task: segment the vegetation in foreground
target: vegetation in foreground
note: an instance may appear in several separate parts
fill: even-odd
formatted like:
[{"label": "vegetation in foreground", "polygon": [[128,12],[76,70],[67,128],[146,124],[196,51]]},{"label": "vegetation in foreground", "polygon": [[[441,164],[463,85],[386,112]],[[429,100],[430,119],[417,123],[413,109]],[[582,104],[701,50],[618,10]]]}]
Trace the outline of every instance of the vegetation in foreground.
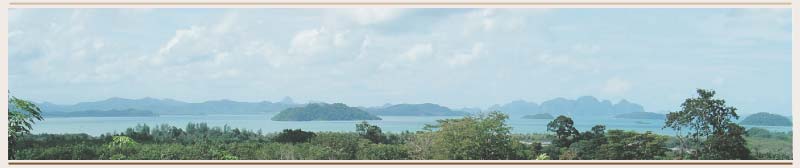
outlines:
[{"label": "vegetation in foreground", "polygon": [[574,128],[575,123],[568,116],[558,116],[546,126],[552,134],[511,134],[505,120],[509,117],[499,111],[453,119],[440,120],[435,124],[426,126],[424,130],[415,132],[384,133],[379,126],[363,122],[357,125],[354,132],[309,132],[297,129],[265,134],[261,132],[227,127],[210,127],[204,123],[190,123],[184,128],[167,125],[154,126],[140,125],[120,133],[111,133],[95,137],[84,134],[49,134],[29,135],[30,126],[36,119],[41,120],[38,109],[25,101],[14,98],[8,101],[17,108],[9,109],[9,159],[28,160],[342,160],[575,160],[656,160],[701,159],[729,160],[740,159],[762,159],[791,160],[791,133],[776,133],[756,128],[745,131],[729,119],[738,118],[733,107],[726,107],[723,100],[713,98],[714,91],[697,90],[700,97],[687,99],[681,111],[671,113],[667,116],[666,127],[686,132],[672,137],[654,134],[650,132],[641,133],[621,130],[606,130],[602,124],[581,132]]}]

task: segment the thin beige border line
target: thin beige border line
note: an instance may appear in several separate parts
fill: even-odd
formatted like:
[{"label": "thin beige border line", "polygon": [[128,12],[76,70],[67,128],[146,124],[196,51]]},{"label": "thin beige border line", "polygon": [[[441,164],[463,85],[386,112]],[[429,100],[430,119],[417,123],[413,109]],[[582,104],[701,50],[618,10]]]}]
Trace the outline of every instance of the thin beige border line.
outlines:
[{"label": "thin beige border line", "polygon": [[186,5],[216,6],[245,5],[296,5],[300,6],[309,5],[322,5],[345,6],[357,5],[388,6],[394,6],[398,5],[409,6],[439,6],[448,5],[471,6],[502,5],[561,5],[565,6],[578,5],[595,5],[599,6],[622,5],[651,5],[655,6],[670,5],[674,5],[695,6],[700,5],[704,6],[719,5],[739,5],[743,6],[762,5],[782,5],[789,6],[793,2],[643,2],[636,3],[626,2],[10,2],[10,6],[27,6],[50,5],[86,6],[101,5],[167,5],[171,6]]},{"label": "thin beige border line", "polygon": [[9,162],[8,165],[793,165],[792,162],[711,162],[636,162],[553,162],[223,162],[225,161],[217,162],[155,162],[139,161],[135,162],[127,161],[121,162]]}]

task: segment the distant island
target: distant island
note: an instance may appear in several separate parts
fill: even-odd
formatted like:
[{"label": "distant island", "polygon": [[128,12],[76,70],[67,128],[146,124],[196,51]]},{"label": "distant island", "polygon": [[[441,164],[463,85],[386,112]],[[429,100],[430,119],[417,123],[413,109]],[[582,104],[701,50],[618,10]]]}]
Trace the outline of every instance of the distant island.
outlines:
[{"label": "distant island", "polygon": [[43,115],[45,117],[146,117],[159,116],[151,111],[145,110],[131,109],[127,109],[121,110],[113,109],[111,110],[88,110],[84,111],[62,112],[44,112]]},{"label": "distant island", "polygon": [[655,113],[651,112],[630,112],[632,113],[627,113],[621,114],[614,116],[614,118],[627,119],[657,119],[661,120],[666,119],[666,115],[664,114]]},{"label": "distant island", "polygon": [[[463,116],[484,111],[500,111],[509,115],[513,118],[517,118],[521,116],[545,113],[552,115],[582,116],[593,115],[614,115],[626,113],[645,111],[641,105],[622,99],[615,103],[608,100],[603,100],[590,96],[583,96],[576,99],[555,98],[545,101],[539,104],[522,100],[517,100],[501,105],[494,105],[485,109],[477,108],[451,108],[432,103],[410,104],[386,104],[374,107],[356,107],[378,116]],[[68,105],[45,102],[36,103],[44,113],[52,113],[57,116],[64,112],[93,111],[108,111],[122,109],[133,109],[150,111],[156,115],[212,115],[216,114],[235,115],[242,115],[276,113],[289,108],[300,107],[315,103],[326,103],[318,101],[310,101],[306,103],[297,103],[288,96],[277,102],[264,101],[244,102],[224,99],[199,102],[187,102],[165,98],[153,98],[149,97],[133,99],[113,97],[103,100],[77,103]]]},{"label": "distant island", "polygon": [[134,109],[150,111],[159,115],[197,115],[220,114],[260,114],[274,112],[278,112],[287,108],[301,106],[301,104],[296,104],[288,97],[284,98],[281,102],[270,102],[266,101],[256,102],[241,102],[223,99],[196,103],[185,102],[171,99],[157,99],[148,97],[139,99],[130,99],[113,97],[105,100],[90,102],[82,102],[71,105],[62,105],[49,103],[45,102],[37,104],[44,113],[51,112],[55,113],[64,112],[89,111],[106,111],[118,109]]},{"label": "distant island", "polygon": [[792,124],[791,120],[787,117],[775,114],[773,114],[765,112],[761,112],[749,116],[740,122],[740,124],[745,125],[749,125],[770,126],[791,126]]},{"label": "distant island", "polygon": [[312,103],[302,107],[296,107],[285,109],[270,119],[276,121],[331,121],[354,120],[381,120],[381,118],[375,115],[369,113],[359,108],[351,107],[341,103],[328,104],[326,103]]},{"label": "distant island", "polygon": [[630,102],[624,99],[614,103],[609,100],[601,100],[591,96],[581,96],[576,99],[556,98],[545,101],[539,104],[522,100],[516,100],[506,104],[501,105],[497,104],[492,106],[487,109],[489,111],[500,111],[509,115],[514,118],[517,118],[514,116],[522,116],[535,114],[546,113],[553,115],[581,116],[602,115],[612,115],[636,112],[642,112],[646,110],[641,105]]},{"label": "distant island", "polygon": [[404,104],[392,105],[387,107],[377,108],[372,108],[367,110],[373,114],[384,116],[464,116],[469,114],[467,112],[459,111],[454,111],[449,108],[435,104],[429,103],[423,104]]},{"label": "distant island", "polygon": [[521,118],[528,119],[551,119],[555,118],[551,115],[547,113],[539,113],[541,114],[529,115],[524,116]]}]

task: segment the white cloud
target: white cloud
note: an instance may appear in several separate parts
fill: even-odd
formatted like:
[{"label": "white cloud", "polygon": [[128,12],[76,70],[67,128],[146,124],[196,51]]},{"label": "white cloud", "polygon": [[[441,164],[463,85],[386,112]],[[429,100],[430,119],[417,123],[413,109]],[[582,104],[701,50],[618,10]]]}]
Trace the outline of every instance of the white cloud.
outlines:
[{"label": "white cloud", "polygon": [[225,14],[225,15],[220,22],[216,25],[213,27],[215,33],[228,33],[233,27],[237,20],[238,18],[238,13],[236,12],[232,12]]},{"label": "white cloud", "polygon": [[570,63],[570,59],[568,56],[564,55],[554,55],[548,52],[546,52],[538,55],[538,61],[543,63],[546,64],[565,64]]},{"label": "white cloud", "polygon": [[482,42],[478,42],[473,44],[471,49],[470,52],[466,53],[460,53],[456,54],[452,57],[447,60],[447,64],[451,66],[451,67],[456,66],[461,66],[470,64],[473,61],[482,55],[486,55],[488,51],[485,48],[484,44]]},{"label": "white cloud", "polygon": [[[187,43],[194,43],[200,41],[201,33],[205,33],[206,30],[205,27],[195,26],[191,26],[191,28],[187,29],[176,30],[175,35],[165,44],[158,50],[157,54],[149,59],[150,63],[156,65],[160,65],[169,61],[166,59],[178,59],[174,57],[190,57],[195,54],[190,55],[186,52],[191,52],[191,49],[183,53],[177,54],[173,54],[175,48],[183,41],[187,41]],[[206,50],[213,48],[204,48],[207,46],[199,47]],[[187,48],[193,48],[191,44]],[[204,52],[201,50],[197,52]]]},{"label": "white cloud", "polygon": [[324,49],[324,48],[328,48],[325,35],[328,33],[324,26],[320,28],[316,29],[304,30],[297,33],[294,37],[291,42],[291,47],[288,52],[290,54],[304,56],[314,55]]},{"label": "white cloud", "polygon": [[712,80],[712,84],[717,85],[723,85],[725,82],[725,78],[721,77],[717,77]]},{"label": "white cloud", "polygon": [[[650,90],[652,79],[677,74],[654,67],[645,60],[665,55],[658,63],[700,69],[680,58],[687,47],[698,53],[718,50],[731,51],[710,43],[768,44],[777,46],[747,48],[760,56],[734,52],[723,54],[726,58],[739,57],[755,60],[769,56],[788,59],[780,50],[787,42],[791,22],[784,16],[788,10],[688,10],[652,12],[653,16],[622,16],[634,20],[671,17],[670,12],[683,17],[696,15],[698,19],[680,21],[674,34],[669,26],[676,21],[666,19],[652,23],[671,30],[657,37],[675,37],[662,39],[667,45],[640,43],[654,38],[651,32],[631,31],[623,37],[616,37],[621,27],[639,30],[651,30],[651,25],[635,24],[597,9],[588,13],[597,13],[596,21],[583,22],[563,18],[587,15],[569,10],[544,16],[547,10],[529,9],[412,9],[371,8],[367,9],[345,9],[193,10],[184,14],[166,9],[121,12],[57,10],[44,10],[12,9],[9,13],[9,76],[15,76],[12,84],[29,92],[37,92],[47,100],[51,94],[35,88],[70,86],[78,90],[109,83],[108,88],[131,86],[171,86],[170,90],[148,96],[181,95],[195,99],[247,95],[254,99],[267,99],[262,95],[284,96],[290,94],[319,99],[319,95],[335,95],[344,101],[373,102],[377,101],[412,100],[440,95],[489,94],[501,98],[535,95],[550,98],[564,94],[584,94],[633,95],[632,89]],[[707,77],[709,73],[695,73],[694,78],[714,79],[704,82],[744,88],[743,84]],[[174,90],[212,90],[244,83],[251,87],[228,87],[225,93],[211,91],[206,95],[198,93],[186,94]],[[487,101],[460,97],[481,97],[460,95],[456,97],[443,96],[441,100],[462,103],[479,103]],[[728,60],[730,67],[761,68],[755,61]],[[761,60],[765,64],[779,64],[760,69],[782,75],[779,71],[786,64]],[[771,81],[756,84],[786,83],[769,74],[757,78]],[[366,90],[382,100],[364,100],[359,94]],[[711,41],[681,43],[686,36],[694,36]],[[540,88],[578,88],[567,92],[544,90]],[[496,79],[492,86],[481,82],[468,82],[477,79]],[[135,24],[120,24],[112,19],[133,19]],[[92,95],[97,98],[120,93],[109,91]],[[154,94],[145,88],[134,91],[137,95]],[[467,93],[458,92],[475,88],[495,88]],[[736,74],[736,79],[755,79],[745,74]],[[600,78],[625,73],[625,78]],[[594,85],[574,81],[598,81]],[[709,57],[697,55],[699,61]],[[635,85],[631,81],[649,84]],[[71,97],[58,98],[73,101]],[[122,29],[127,33],[115,32]]]},{"label": "white cloud", "polygon": [[376,24],[389,21],[398,17],[402,15],[405,11],[405,9],[391,8],[362,8],[358,9],[342,9],[347,11],[350,15],[354,17],[356,22],[361,25]]},{"label": "white cloud", "polygon": [[426,43],[422,44],[416,44],[413,46],[411,48],[401,55],[401,57],[408,61],[415,62],[418,58],[431,56],[430,55],[433,53],[433,49],[431,44],[429,43]]},{"label": "white cloud", "polygon": [[358,60],[365,58],[368,54],[368,48],[372,43],[372,42],[369,35],[366,35],[363,40],[362,39],[361,45],[359,49],[359,53],[356,59],[360,59]]},{"label": "white cloud", "polygon": [[628,92],[631,88],[632,86],[631,82],[628,81],[624,79],[616,77],[606,80],[605,86],[603,87],[603,91],[610,94],[614,95],[618,95],[621,94]]}]

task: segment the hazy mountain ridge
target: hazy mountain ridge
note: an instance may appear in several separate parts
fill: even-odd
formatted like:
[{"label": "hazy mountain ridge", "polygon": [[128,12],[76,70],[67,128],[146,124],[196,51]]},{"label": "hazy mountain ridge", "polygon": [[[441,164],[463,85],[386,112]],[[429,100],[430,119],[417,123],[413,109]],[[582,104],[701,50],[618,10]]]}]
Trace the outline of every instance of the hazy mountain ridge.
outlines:
[{"label": "hazy mountain ridge", "polygon": [[[608,100],[600,100],[591,96],[583,96],[573,100],[562,98],[556,98],[545,101],[539,104],[522,100],[513,101],[503,105],[494,105],[484,110],[477,108],[461,108],[455,109],[432,103],[412,104],[393,104],[387,103],[381,106],[371,107],[356,107],[373,114],[391,116],[462,116],[487,111],[501,111],[508,114],[513,118],[519,118],[523,116],[543,113],[547,113],[554,116],[561,115],[575,116],[588,114],[595,115],[615,115],[636,112],[644,112],[644,108],[640,105],[628,101],[624,99],[615,104]],[[259,114],[275,112],[279,112],[288,108],[304,106],[308,104],[296,104],[291,98],[287,97],[278,102],[263,101],[259,102],[241,102],[224,99],[208,101],[197,103],[192,103],[169,99],[142,98],[138,99],[115,98],[99,101],[78,103],[73,105],[59,105],[45,102],[38,104],[45,113],[52,112],[103,111],[126,109],[132,109],[150,111],[158,115],[195,115],[218,114]]]},{"label": "hazy mountain ridge", "polygon": [[555,117],[547,113],[538,113],[540,114],[526,115],[521,118],[528,119],[554,119]]},{"label": "hazy mountain ridge", "polygon": [[273,112],[278,112],[286,108],[302,106],[299,104],[294,104],[274,103],[266,101],[258,102],[240,102],[229,100],[217,100],[198,103],[191,103],[179,101],[171,99],[155,99],[150,97],[138,99],[110,98],[105,100],[92,102],[83,102],[72,105],[58,105],[46,102],[37,104],[45,113],[50,112],[65,112],[88,111],[103,111],[119,109],[134,109],[151,111],[160,115],[193,115],[216,114],[255,114]]},{"label": "hazy mountain ridge", "polygon": [[45,117],[152,117],[159,116],[151,111],[134,109],[125,109],[121,110],[115,109],[110,110],[90,110],[84,111],[62,112],[55,112],[51,111],[41,113]]},{"label": "hazy mountain ridge", "polygon": [[462,116],[470,114],[462,111],[456,111],[446,107],[437,104],[427,103],[422,104],[400,104],[382,107],[383,108],[367,108],[368,112],[378,115],[387,116]]},{"label": "hazy mountain ridge", "polygon": [[608,100],[599,100],[592,96],[583,96],[574,100],[562,98],[556,98],[545,101],[540,104],[533,102],[529,102],[522,100],[518,100],[502,105],[494,105],[487,110],[492,111],[501,111],[508,114],[513,118],[542,113],[548,113],[554,115],[565,115],[569,116],[590,115],[611,115],[636,112],[646,112],[640,104],[632,103],[624,99],[615,104]]}]

